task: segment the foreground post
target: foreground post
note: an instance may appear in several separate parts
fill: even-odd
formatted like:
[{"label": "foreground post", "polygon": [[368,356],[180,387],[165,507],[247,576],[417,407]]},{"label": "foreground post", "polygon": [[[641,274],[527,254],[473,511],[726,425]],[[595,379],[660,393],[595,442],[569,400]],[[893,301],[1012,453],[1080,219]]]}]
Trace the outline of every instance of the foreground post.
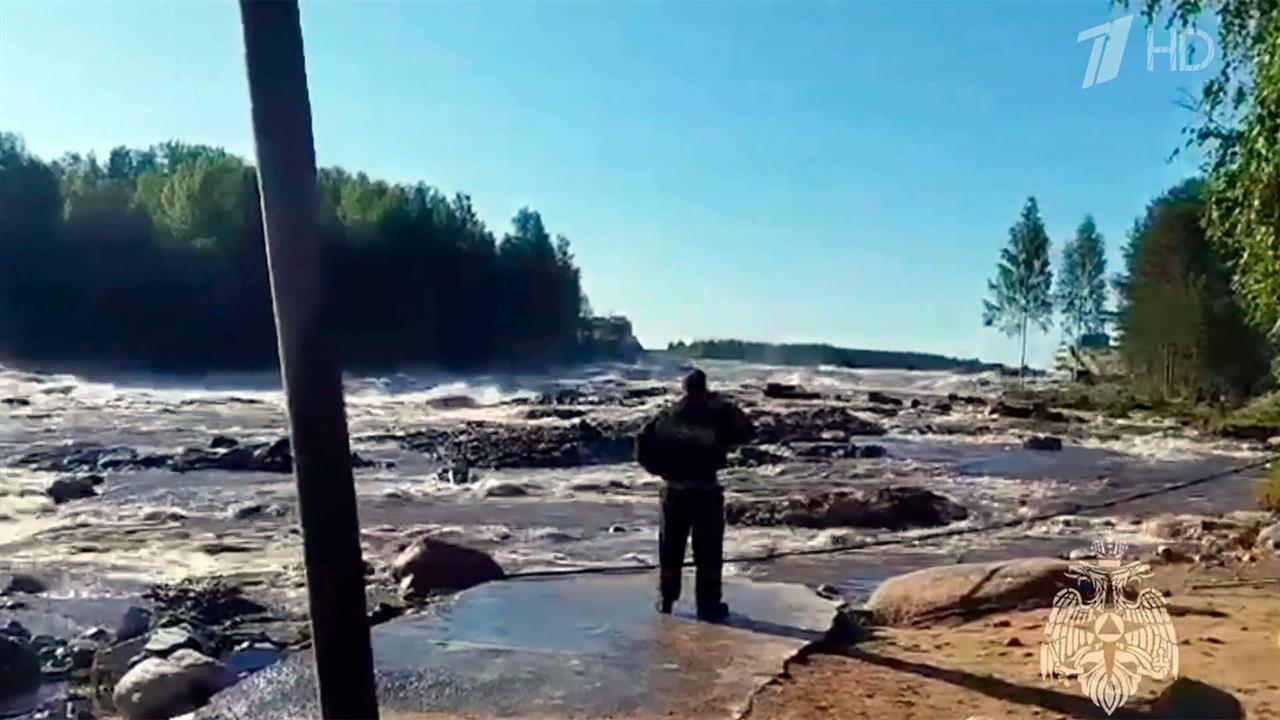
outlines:
[{"label": "foreground post", "polygon": [[377,715],[372,656],[365,612],[363,565],[340,370],[325,327],[327,298],[316,225],[316,173],[312,128],[297,1],[240,0],[264,226],[282,372],[286,392],[303,539],[320,706],[325,719],[376,719]]}]

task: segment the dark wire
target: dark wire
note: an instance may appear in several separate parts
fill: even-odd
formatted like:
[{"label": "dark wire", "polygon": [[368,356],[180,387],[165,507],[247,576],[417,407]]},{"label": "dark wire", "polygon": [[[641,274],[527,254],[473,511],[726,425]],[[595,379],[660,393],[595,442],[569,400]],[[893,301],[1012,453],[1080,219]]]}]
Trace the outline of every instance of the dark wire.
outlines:
[{"label": "dark wire", "polygon": [[[1001,521],[981,526],[946,529],[914,535],[875,539],[853,544],[827,548],[786,550],[758,555],[730,557],[722,561],[727,564],[752,564],[769,562],[788,557],[831,555],[873,548],[906,545],[939,539],[980,534],[1035,523],[1084,512],[1110,508],[1138,500],[1178,491],[1235,475],[1265,466],[1280,457],[1279,453],[1261,460],[1189,480],[1176,482],[1154,489],[1138,491],[1098,502],[1072,504],[1055,511]],[[520,571],[507,574],[502,580],[528,579],[571,576],[644,572],[659,569],[655,563],[540,570]],[[691,567],[693,562],[684,562],[683,567]]]}]

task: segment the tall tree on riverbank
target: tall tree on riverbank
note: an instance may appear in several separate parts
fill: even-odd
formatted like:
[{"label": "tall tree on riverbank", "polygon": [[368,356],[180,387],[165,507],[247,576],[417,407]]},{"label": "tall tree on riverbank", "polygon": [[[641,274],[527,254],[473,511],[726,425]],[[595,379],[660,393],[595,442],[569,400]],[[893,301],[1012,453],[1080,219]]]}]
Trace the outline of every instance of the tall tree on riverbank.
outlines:
[{"label": "tall tree on riverbank", "polygon": [[[1186,130],[1188,144],[1196,146],[1204,159],[1207,234],[1232,272],[1231,283],[1252,326],[1271,337],[1273,348],[1280,347],[1280,181],[1280,53],[1280,2],[1254,0],[1116,0],[1121,6],[1138,5],[1151,25],[1167,16],[1169,26],[1183,31],[1205,17],[1212,18],[1216,27],[1217,72],[1203,84],[1196,108],[1197,123]],[[1280,380],[1280,362],[1275,363],[1273,374]]]},{"label": "tall tree on riverbank", "polygon": [[1126,295],[1122,303],[1121,327],[1124,335],[1121,350],[1128,371],[1137,388],[1151,396],[1164,399],[1209,400],[1225,395],[1240,397],[1252,391],[1266,372],[1259,334],[1249,327],[1230,287],[1230,275],[1204,230],[1203,184],[1192,180],[1169,191],[1151,204],[1131,235],[1130,273],[1123,283]]},{"label": "tall tree on riverbank", "polygon": [[1073,347],[1078,346],[1081,336],[1105,332],[1107,319],[1106,305],[1108,295],[1104,241],[1097,229],[1092,216],[1086,216],[1078,229],[1074,238],[1066,243],[1063,250],[1063,259],[1055,293],[1055,300],[1062,316],[1065,339]]},{"label": "tall tree on riverbank", "polygon": [[1049,255],[1049,240],[1034,197],[1029,197],[1017,222],[1010,228],[1008,245],[1002,250],[995,277],[988,282],[990,297],[984,301],[983,323],[989,327],[995,327],[1010,337],[1017,336],[1021,339],[1020,375],[1026,371],[1026,341],[1029,328],[1035,326],[1046,332],[1051,326],[1053,306],[1051,297],[1052,277]]}]

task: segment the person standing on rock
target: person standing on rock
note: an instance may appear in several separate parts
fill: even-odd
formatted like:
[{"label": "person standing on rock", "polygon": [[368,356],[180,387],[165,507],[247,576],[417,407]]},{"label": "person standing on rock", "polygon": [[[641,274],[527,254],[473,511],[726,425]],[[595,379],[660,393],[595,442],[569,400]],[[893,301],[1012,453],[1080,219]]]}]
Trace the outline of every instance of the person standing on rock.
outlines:
[{"label": "person standing on rock", "polygon": [[684,379],[684,397],[657,415],[645,425],[637,440],[637,460],[649,472],[662,477],[659,549],[660,573],[658,610],[669,614],[681,592],[682,569],[687,539],[691,533],[696,571],[696,597],[698,618],[719,622],[728,616],[728,608],[721,598],[721,578],[724,525],[724,496],[716,475],[725,465],[729,448],[748,442],[754,436],[754,428],[742,410],[721,396],[708,390],[706,374],[696,368]]}]

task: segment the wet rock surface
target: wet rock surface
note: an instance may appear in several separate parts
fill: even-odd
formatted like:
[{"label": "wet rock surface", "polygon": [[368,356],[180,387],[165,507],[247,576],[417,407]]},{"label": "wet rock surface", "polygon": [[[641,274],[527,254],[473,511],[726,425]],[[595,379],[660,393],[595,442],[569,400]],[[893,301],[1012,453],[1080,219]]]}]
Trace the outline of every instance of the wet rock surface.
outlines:
[{"label": "wet rock surface", "polygon": [[[641,574],[632,576],[578,578],[486,584],[464,592],[422,614],[406,616],[374,629],[373,640],[380,705],[386,713],[436,713],[474,717],[611,717],[624,716],[731,717],[743,711],[752,692],[782,670],[785,662],[810,642],[821,639],[834,623],[836,604],[803,587],[728,579],[725,592],[733,613],[724,625],[695,622],[688,607],[678,606],[676,616],[656,616],[651,603],[653,576]],[[196,718],[281,720],[317,717],[311,659],[303,653],[267,669],[215,697]]]},{"label": "wet rock surface", "polygon": [[[15,440],[0,439],[0,532],[13,534],[0,548],[0,588],[7,572],[56,566],[57,573],[41,577],[58,591],[36,595],[18,592],[0,597],[0,620],[41,618],[29,628],[60,642],[41,641],[46,667],[75,681],[88,649],[77,644],[83,624],[67,623],[57,613],[82,601],[62,599],[103,583],[121,605],[90,623],[113,629],[131,601],[155,611],[131,640],[92,638],[96,658],[115,680],[148,656],[143,647],[183,627],[196,643],[166,641],[166,652],[193,648],[243,674],[306,640],[300,541],[284,445],[275,444],[287,423],[277,390],[251,398],[211,392],[195,398],[49,383],[51,392],[3,385],[9,376],[0,368],[0,393],[33,397],[35,408],[14,409]],[[833,545],[885,530],[879,527],[841,529],[832,519],[893,524],[919,520],[915,511],[877,514],[869,506],[879,488],[913,486],[936,492],[984,521],[1055,506],[1083,493],[1123,493],[1225,468],[1239,457],[1209,458],[1189,439],[1192,428],[1056,422],[1057,410],[1021,418],[987,414],[986,385],[919,374],[884,375],[790,369],[746,372],[708,367],[713,385],[745,409],[761,431],[757,440],[735,452],[721,477],[730,500],[752,511],[727,536],[726,554]],[[662,379],[626,368],[550,389],[504,378],[448,383],[474,395],[431,406],[416,392],[400,398],[390,388],[406,378],[395,378],[348,404],[357,465],[397,471],[358,474],[365,556],[370,562],[370,622],[383,622],[404,609],[390,565],[406,540],[429,535],[477,548],[508,571],[652,559],[657,481],[633,466],[631,439],[644,421],[678,394],[678,375]],[[991,548],[961,540],[806,563],[777,563],[756,570],[769,579],[832,584],[848,598],[860,598],[884,575],[961,556],[984,559],[1033,541],[1007,532]],[[206,617],[139,596],[147,581],[208,572],[227,573],[260,607]],[[1194,560],[1263,552],[1265,534],[1235,530],[1164,542]],[[1099,533],[1101,518],[1037,525],[1036,553],[1065,554]],[[44,491],[56,478],[101,475],[96,495],[55,505]],[[1188,498],[1186,510],[1211,512],[1224,486],[1251,503],[1254,491],[1246,478]],[[1061,453],[1018,451],[1023,437],[1048,432],[1067,441]],[[775,380],[821,394],[815,398],[778,400],[761,391]],[[924,522],[941,522],[952,514],[925,509]],[[1165,460],[1170,443],[1189,460]],[[872,402],[875,391],[902,402]],[[1185,508],[1161,502],[1146,510]]]},{"label": "wet rock surface", "polygon": [[114,706],[128,720],[160,720],[189,712],[201,706],[216,693],[232,683],[234,676],[226,666],[214,659],[190,649],[181,649],[166,657],[151,657],[132,667],[116,685],[113,695]]},{"label": "wet rock surface", "polygon": [[415,541],[395,558],[390,570],[393,578],[400,582],[400,586],[407,595],[421,597],[444,591],[457,591],[504,577],[504,571],[491,556],[482,551],[430,538],[422,538]]},{"label": "wet rock surface", "polygon": [[789,400],[816,400],[822,397],[820,393],[808,390],[798,385],[783,383],[772,382],[767,383],[763,391],[763,395],[767,398]]},{"label": "wet rock surface", "polygon": [[638,425],[599,425],[584,420],[570,425],[546,426],[525,426],[497,423],[470,422],[456,428],[433,428],[413,433],[402,438],[401,443],[408,449],[423,453],[434,460],[445,464],[489,468],[562,468],[628,462],[634,459],[634,436],[639,430]]},{"label": "wet rock surface", "polygon": [[801,409],[789,411],[761,411],[748,413],[756,427],[756,441],[762,443],[772,443],[806,441],[818,441],[859,436],[880,436],[888,432],[882,425],[866,419],[845,408],[836,406],[827,406],[811,409]]},{"label": "wet rock surface", "polygon": [[[146,454],[128,446],[106,446],[91,442],[74,442],[51,446],[25,453],[11,461],[11,465],[42,471],[69,472],[131,471],[166,468],[178,472],[190,472],[202,470],[284,473],[292,472],[292,456],[288,437],[268,442],[243,442],[227,436],[214,436],[208,447],[189,447],[176,454]],[[58,502],[86,497],[84,478],[101,478],[98,474],[64,478],[51,486],[49,492]],[[352,452],[352,467],[367,467],[373,464]]]},{"label": "wet rock surface", "polygon": [[922,488],[904,487],[890,487],[871,492],[821,492],[798,496],[761,500],[732,499],[726,503],[726,522],[731,525],[770,526],[788,526],[810,528],[851,527],[892,529],[897,530],[920,527],[935,527],[968,518],[968,510],[944,496]]},{"label": "wet rock surface", "polygon": [[50,498],[57,504],[93,497],[97,495],[96,486],[102,482],[101,476],[89,475],[90,476],[68,477],[60,478],[52,483],[46,491]]},{"label": "wet rock surface", "polygon": [[968,563],[929,568],[890,578],[880,585],[868,600],[866,607],[877,622],[890,625],[907,625],[956,619],[970,619],[994,612],[1020,608],[1049,607],[1056,593],[1070,582],[1066,574],[1070,563],[1056,558],[1031,558],[987,563]]},{"label": "wet rock surface", "polygon": [[39,657],[29,644],[29,638],[24,638],[18,633],[7,633],[0,630],[0,704],[35,691],[42,681],[42,676]]},{"label": "wet rock surface", "polygon": [[1025,439],[1022,446],[1026,449],[1037,451],[1050,451],[1052,452],[1061,451],[1063,447],[1062,439],[1054,436],[1035,436]]}]

